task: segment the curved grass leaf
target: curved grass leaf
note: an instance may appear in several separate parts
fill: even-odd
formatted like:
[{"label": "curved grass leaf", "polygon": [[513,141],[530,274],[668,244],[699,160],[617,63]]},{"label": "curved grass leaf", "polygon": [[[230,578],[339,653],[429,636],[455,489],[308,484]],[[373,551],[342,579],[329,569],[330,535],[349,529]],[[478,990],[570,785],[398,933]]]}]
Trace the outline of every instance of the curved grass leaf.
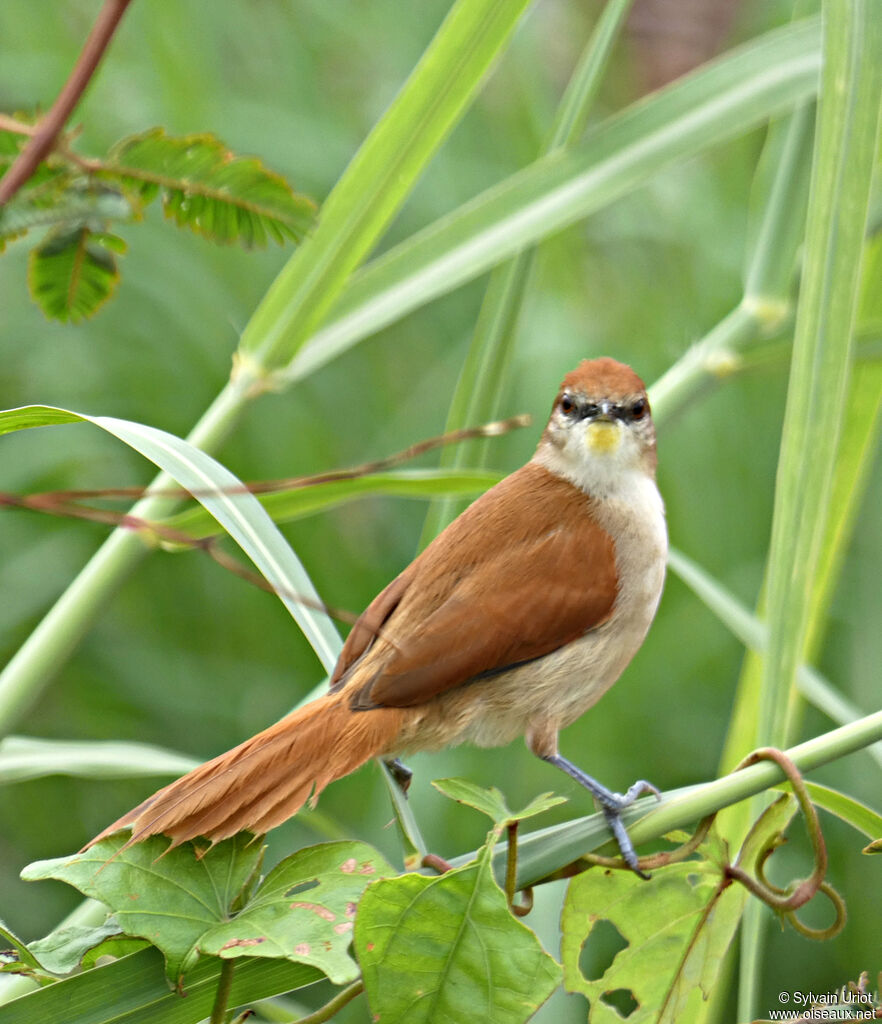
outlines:
[{"label": "curved grass leaf", "polygon": [[490,848],[484,846],[476,862],[433,879],[411,873],[369,885],[360,903],[355,928],[355,946],[372,1015],[386,1024],[414,1024],[473,1020],[497,1024],[518,1024],[527,1020],[549,996],[560,979],[560,967],[542,948],[533,932],[510,913],[505,896],[493,877]]},{"label": "curved grass leaf", "polygon": [[[0,435],[15,430],[61,423],[90,422],[119,438],[156,464],[183,487],[198,495],[199,500],[245,551],[277,593],[309,640],[326,670],[332,672],[340,646],[339,636],[327,617],[316,612],[299,598],[306,598],[308,603],[320,605],[320,600],[298,559],[255,498],[234,475],[208,455],[182,439],[153,427],[110,417],[90,417],[72,411],[43,406],[32,406],[0,413]],[[18,700],[18,693],[0,692],[0,720]]]},{"label": "curved grass leaf", "polygon": [[[458,470],[418,469],[370,474],[349,479],[330,481],[255,496],[275,523],[287,522],[330,509],[360,498],[370,496],[389,496],[415,498],[427,498],[441,496],[469,497],[478,495],[499,481],[501,474],[483,470]],[[162,520],[162,524],[197,539],[218,533],[216,521],[203,509],[198,507]],[[176,550],[181,546],[169,541],[164,546]]]},{"label": "curved grass leaf", "polygon": [[67,741],[11,736],[0,741],[0,785],[58,774],[94,779],[114,779],[143,776],[184,774],[198,764],[191,758],[147,744],[109,741]]},{"label": "curved grass leaf", "polygon": [[357,342],[529,246],[614,201],[640,185],[665,166],[746,131],[815,92],[819,65],[819,22],[814,18],[767,34],[714,61],[599,125],[580,146],[544,157],[388,251],[356,274],[330,315],[284,371],[286,378],[301,379]]},{"label": "curved grass leaf", "polygon": [[367,884],[377,878],[397,874],[372,846],[352,841],[322,844],[301,850],[287,858],[271,871],[233,919],[208,930],[197,943],[202,952],[224,958],[254,957],[283,958],[317,967],[335,984],[351,983],[358,975],[358,967],[346,952],[352,939],[356,907]]},{"label": "curved grass leaf", "polygon": [[31,252],[28,267],[28,283],[32,297],[47,317],[64,322],[78,322],[93,315],[112,295],[119,281],[119,274],[113,253],[124,251],[124,243],[116,236],[101,232],[94,232],[85,225],[81,224],[73,228],[64,228],[53,231],[42,244]]},{"label": "curved grass leaf", "polygon": [[176,223],[221,244],[239,243],[246,247],[265,246],[270,239],[282,244],[286,239],[300,240],[313,223],[314,203],[294,192],[284,178],[270,171],[256,157],[235,157],[220,140],[208,133],[173,138],[159,127],[123,140],[115,146],[100,173],[102,177],[116,179],[147,203],[160,194],[165,215]]}]

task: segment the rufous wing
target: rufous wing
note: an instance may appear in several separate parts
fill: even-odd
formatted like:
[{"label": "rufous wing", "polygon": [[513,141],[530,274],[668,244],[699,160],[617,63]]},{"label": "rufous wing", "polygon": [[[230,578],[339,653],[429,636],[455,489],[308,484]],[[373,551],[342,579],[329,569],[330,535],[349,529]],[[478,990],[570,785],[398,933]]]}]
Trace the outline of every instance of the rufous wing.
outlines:
[{"label": "rufous wing", "polygon": [[343,653],[334,678],[346,688],[352,709],[415,706],[468,681],[550,653],[607,620],[618,595],[614,543],[593,515],[590,497],[536,464],[529,464],[486,493],[458,519],[376,599],[353,630],[357,640]]}]

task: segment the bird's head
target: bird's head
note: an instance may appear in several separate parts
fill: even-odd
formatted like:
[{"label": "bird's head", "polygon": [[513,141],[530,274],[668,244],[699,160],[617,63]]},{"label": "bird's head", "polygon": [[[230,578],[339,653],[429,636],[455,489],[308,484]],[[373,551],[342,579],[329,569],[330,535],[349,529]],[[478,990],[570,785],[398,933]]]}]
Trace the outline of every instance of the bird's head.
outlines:
[{"label": "bird's head", "polygon": [[635,471],[654,477],[656,462],[656,437],[645,386],[640,377],[627,365],[607,357],[584,361],[564,378],[553,406],[550,418],[537,450],[537,459],[551,469],[589,492],[608,491],[619,477],[627,477]]}]

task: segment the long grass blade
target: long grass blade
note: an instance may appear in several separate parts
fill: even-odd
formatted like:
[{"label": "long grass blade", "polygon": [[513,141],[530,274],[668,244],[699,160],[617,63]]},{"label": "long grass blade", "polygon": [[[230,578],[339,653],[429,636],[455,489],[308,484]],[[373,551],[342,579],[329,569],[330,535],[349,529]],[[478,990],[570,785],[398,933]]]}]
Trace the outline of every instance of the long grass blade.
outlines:
[{"label": "long grass blade", "polygon": [[815,18],[765,34],[600,124],[579,147],[543,158],[397,246],[356,275],[328,319],[301,350],[282,376],[299,380],[374,332],[542,239],[600,209],[640,185],[665,166],[746,131],[814,94],[819,66],[819,25]]}]

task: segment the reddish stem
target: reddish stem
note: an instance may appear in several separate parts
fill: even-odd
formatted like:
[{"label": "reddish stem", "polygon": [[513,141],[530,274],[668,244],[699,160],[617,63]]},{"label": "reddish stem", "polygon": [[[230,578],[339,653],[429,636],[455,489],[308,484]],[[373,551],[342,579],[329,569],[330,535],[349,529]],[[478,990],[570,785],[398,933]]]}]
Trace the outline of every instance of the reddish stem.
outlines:
[{"label": "reddish stem", "polygon": [[19,189],[28,181],[44,158],[53,148],[70,115],[87,87],[131,0],[106,0],[68,79],[47,114],[42,118],[25,146],[0,182],[0,207],[6,204]]}]

